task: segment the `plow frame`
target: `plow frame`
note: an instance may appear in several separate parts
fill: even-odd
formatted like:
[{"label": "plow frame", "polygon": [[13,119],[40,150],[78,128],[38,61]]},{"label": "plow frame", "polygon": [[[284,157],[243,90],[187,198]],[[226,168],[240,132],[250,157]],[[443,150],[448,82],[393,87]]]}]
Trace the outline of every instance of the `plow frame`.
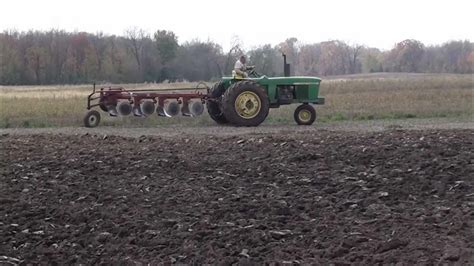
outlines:
[{"label": "plow frame", "polygon": [[[141,100],[147,99],[152,100],[156,104],[157,102],[159,106],[163,106],[166,100],[177,100],[179,104],[187,104],[192,99],[200,99],[203,103],[210,98],[208,95],[209,91],[209,87],[203,83],[199,83],[197,87],[193,88],[156,89],[152,89],[128,90],[123,87],[111,86],[105,86],[98,89],[96,88],[96,84],[93,85],[93,91],[87,96],[87,111],[95,107],[100,107],[102,110],[107,112],[106,106],[109,104],[115,104],[120,100],[129,100],[135,107],[139,106]],[[199,87],[200,84],[204,84],[205,87]],[[201,92],[205,89],[205,93]]]}]

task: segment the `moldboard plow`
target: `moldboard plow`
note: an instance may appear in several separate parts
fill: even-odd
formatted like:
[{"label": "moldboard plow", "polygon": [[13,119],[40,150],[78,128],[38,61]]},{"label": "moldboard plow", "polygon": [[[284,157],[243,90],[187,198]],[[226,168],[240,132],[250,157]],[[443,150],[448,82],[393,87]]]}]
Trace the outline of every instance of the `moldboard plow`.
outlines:
[{"label": "moldboard plow", "polygon": [[172,117],[181,113],[185,116],[198,116],[203,113],[205,100],[206,100],[209,89],[205,83],[200,83],[194,88],[164,89],[132,90],[128,90],[122,87],[101,87],[99,90],[94,83],[93,92],[87,97],[87,109],[89,110],[84,118],[84,125],[87,127],[96,127],[100,121],[100,113],[92,108],[98,107],[103,111],[108,113],[112,117],[133,115],[139,117],[144,117],[152,115],[156,112],[157,116],[168,117]]}]

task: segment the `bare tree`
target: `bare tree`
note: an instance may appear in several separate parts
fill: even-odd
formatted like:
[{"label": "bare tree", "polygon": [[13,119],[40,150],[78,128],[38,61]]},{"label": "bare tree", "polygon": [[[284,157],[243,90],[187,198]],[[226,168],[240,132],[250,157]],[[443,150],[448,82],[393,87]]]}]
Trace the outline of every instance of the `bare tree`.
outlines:
[{"label": "bare tree", "polygon": [[363,47],[362,45],[355,44],[353,45],[348,47],[349,53],[348,51],[349,59],[349,68],[350,74],[354,74],[358,72],[358,65],[359,61],[358,58]]},{"label": "bare tree", "polygon": [[104,34],[101,32],[99,32],[94,35],[90,35],[90,42],[95,53],[97,59],[98,71],[100,73],[102,73],[103,65],[103,63],[105,59],[105,53],[108,45],[105,38],[104,39]]},{"label": "bare tree", "polygon": [[420,68],[420,63],[424,53],[425,49],[424,45],[419,41],[411,39],[408,39],[401,42],[397,43],[395,47],[390,51],[387,57],[388,61],[390,65],[391,71],[400,72],[419,72]]},{"label": "bare tree", "polygon": [[137,27],[133,27],[133,28],[128,29],[125,31],[125,35],[128,41],[129,46],[138,66],[138,69],[141,74],[142,71],[141,57],[143,46],[143,39],[148,37],[146,33],[143,29],[138,29]]},{"label": "bare tree", "polygon": [[[239,37],[235,35],[232,39],[231,46],[231,47],[228,52],[226,57],[226,61],[224,69],[225,72],[228,73],[231,71],[233,61],[240,55],[244,54],[242,47],[243,47],[242,42]],[[222,72],[221,75],[223,74]]]},{"label": "bare tree", "polygon": [[204,42],[196,40],[179,44],[173,32],[159,30],[153,39],[143,30],[132,28],[125,32],[124,36],[110,36],[101,33],[69,32],[60,30],[19,32],[15,31],[0,31],[0,85],[78,83],[87,83],[100,80],[119,83],[153,81],[159,81],[166,79],[211,80],[230,73],[235,60],[242,54],[249,56],[249,62],[256,65],[259,71],[269,75],[282,75],[282,61],[280,52],[285,52],[295,75],[321,76],[390,71],[396,72],[463,73],[472,73],[474,69],[474,43],[468,40],[454,40],[438,45],[425,45],[415,40],[406,40],[396,44],[391,51],[382,51],[374,48],[351,44],[337,40],[308,44],[300,44],[296,38],[290,38],[276,46],[268,45],[259,46],[244,52],[242,41],[237,37],[233,38],[230,49],[224,52],[221,46],[211,41]]},{"label": "bare tree", "polygon": [[299,70],[298,74],[311,76],[320,74],[319,61],[320,63],[322,50],[320,44],[310,44],[308,45],[302,45],[300,49],[299,58],[298,60],[299,64],[298,68]]}]

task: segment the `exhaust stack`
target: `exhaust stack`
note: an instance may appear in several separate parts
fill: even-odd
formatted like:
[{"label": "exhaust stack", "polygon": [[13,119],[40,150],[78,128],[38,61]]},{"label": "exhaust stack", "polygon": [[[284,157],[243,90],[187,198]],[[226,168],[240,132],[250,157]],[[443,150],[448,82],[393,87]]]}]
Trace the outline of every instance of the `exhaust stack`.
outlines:
[{"label": "exhaust stack", "polygon": [[282,55],[284,60],[284,75],[285,77],[289,77],[291,75],[290,64],[288,64],[286,58],[286,54],[283,53]]}]

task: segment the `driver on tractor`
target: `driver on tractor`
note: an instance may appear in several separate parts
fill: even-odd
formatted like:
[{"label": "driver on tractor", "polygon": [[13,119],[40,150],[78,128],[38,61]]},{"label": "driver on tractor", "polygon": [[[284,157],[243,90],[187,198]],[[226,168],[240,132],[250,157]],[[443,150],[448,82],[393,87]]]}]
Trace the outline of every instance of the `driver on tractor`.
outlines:
[{"label": "driver on tractor", "polygon": [[234,79],[244,79],[248,77],[248,75],[247,71],[255,69],[254,68],[254,66],[247,66],[245,65],[246,61],[246,58],[243,54],[236,62],[234,66],[234,70],[232,71],[232,75]]}]

